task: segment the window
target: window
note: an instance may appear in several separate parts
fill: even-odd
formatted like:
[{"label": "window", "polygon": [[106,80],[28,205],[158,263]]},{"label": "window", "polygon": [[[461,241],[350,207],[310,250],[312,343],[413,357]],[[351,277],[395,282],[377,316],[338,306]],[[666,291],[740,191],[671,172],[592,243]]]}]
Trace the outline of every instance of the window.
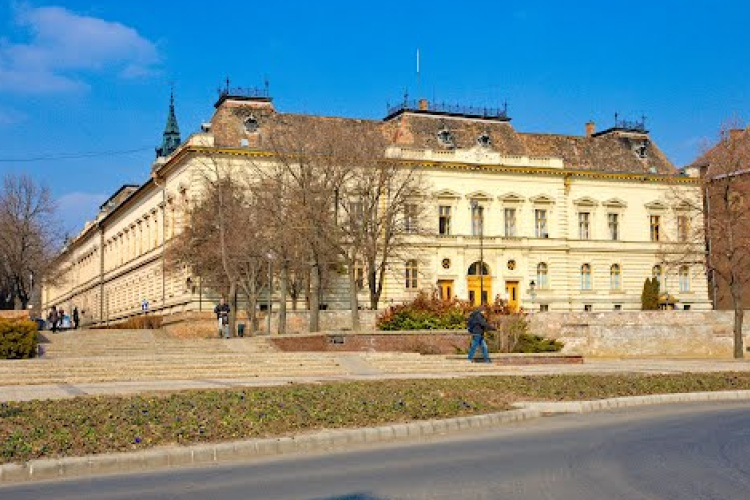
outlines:
[{"label": "window", "polygon": [[622,309],[622,305],[620,304],[614,304],[613,309],[613,310],[617,311],[621,311]]},{"label": "window", "polygon": [[683,306],[683,310],[688,311],[691,309],[691,305],[690,304],[686,304]]},{"label": "window", "polygon": [[542,262],[537,265],[537,286],[541,289],[546,289],[549,287],[548,274],[548,265]]},{"label": "window", "polygon": [[489,135],[485,133],[485,134],[480,135],[477,140],[478,144],[482,147],[486,148],[490,146],[491,144],[491,139]]},{"label": "window", "polygon": [[484,207],[478,204],[472,206],[472,235],[476,236],[483,235],[484,229]]},{"label": "window", "polygon": [[244,123],[245,128],[246,132],[251,133],[253,133],[257,131],[258,127],[258,120],[252,115],[246,119]]},{"label": "window", "polygon": [[581,290],[592,290],[591,273],[591,266],[588,264],[583,264],[581,267]]},{"label": "window", "polygon": [[414,204],[405,204],[404,207],[404,228],[405,232],[410,233],[414,233],[418,232],[418,207]]},{"label": "window", "polygon": [[540,304],[539,309],[540,312],[548,312],[549,310],[549,305],[547,304]]},{"label": "window", "polygon": [[621,290],[621,272],[619,264],[613,264],[610,269],[610,290]]},{"label": "window", "polygon": [[547,215],[547,209],[535,209],[535,236],[538,238],[548,238]]},{"label": "window", "polygon": [[516,208],[505,208],[504,213],[504,221],[505,237],[516,237]]},{"label": "window", "polygon": [[587,312],[591,312],[593,310],[593,306],[591,304],[588,304],[584,305],[584,311]]},{"label": "window", "polygon": [[441,129],[437,134],[438,139],[440,144],[447,147],[451,148],[455,147],[453,136],[450,131],[446,129]]},{"label": "window", "polygon": [[687,215],[678,215],[677,220],[678,240],[685,243],[688,239],[689,231],[689,219]]},{"label": "window", "polygon": [[412,259],[406,262],[405,267],[405,289],[416,289],[418,286],[418,265],[417,261]]},{"label": "window", "polygon": [[689,270],[688,266],[681,266],[679,270],[679,288],[680,292],[689,292],[690,290]]},{"label": "window", "polygon": [[451,235],[451,211],[452,207],[450,206],[441,205],[439,208],[439,235]]},{"label": "window", "polygon": [[615,213],[609,213],[608,216],[608,223],[610,239],[614,241],[619,240],[619,214]]},{"label": "window", "polygon": [[651,241],[660,241],[660,215],[650,215],[650,237]]},{"label": "window", "polygon": [[662,269],[660,265],[655,265],[652,269],[652,277],[657,279],[658,282],[661,290],[663,291],[665,288],[664,277],[662,271]]},{"label": "window", "polygon": [[364,219],[364,202],[357,200],[359,201],[351,201],[349,204],[349,218],[350,222],[358,224]]},{"label": "window", "polygon": [[579,222],[579,239],[584,240],[590,239],[590,212],[579,212],[578,216]]}]

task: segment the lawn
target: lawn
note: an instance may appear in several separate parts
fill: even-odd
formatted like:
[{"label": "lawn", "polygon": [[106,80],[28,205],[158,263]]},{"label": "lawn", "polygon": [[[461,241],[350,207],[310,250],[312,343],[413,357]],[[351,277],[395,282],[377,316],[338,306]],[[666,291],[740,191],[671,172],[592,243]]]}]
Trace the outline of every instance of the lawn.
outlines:
[{"label": "lawn", "polygon": [[182,445],[297,434],[322,429],[368,426],[471,415],[509,410],[514,402],[525,400],[588,400],[619,396],[704,391],[750,389],[750,373],[706,373],[700,374],[656,375],[629,374],[617,375],[571,375],[514,377],[502,376],[456,379],[347,382],[324,384],[290,384],[285,386],[223,390],[186,391],[121,397],[82,397],[64,400],[0,403],[0,462],[22,462],[32,459],[82,455],[136,450],[165,445]]}]

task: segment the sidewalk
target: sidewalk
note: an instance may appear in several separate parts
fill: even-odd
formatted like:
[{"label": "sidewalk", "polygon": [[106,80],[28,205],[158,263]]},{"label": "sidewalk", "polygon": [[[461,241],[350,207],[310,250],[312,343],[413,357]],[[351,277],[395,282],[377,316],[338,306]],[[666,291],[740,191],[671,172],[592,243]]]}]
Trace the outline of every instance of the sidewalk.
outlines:
[{"label": "sidewalk", "polygon": [[[120,395],[159,391],[174,391],[194,389],[222,389],[244,387],[282,385],[293,383],[317,383],[362,380],[445,378],[482,376],[517,376],[562,374],[663,373],[750,371],[750,360],[617,359],[592,359],[578,365],[530,365],[512,366],[473,364],[467,362],[446,361],[444,356],[387,355],[349,353],[329,356],[337,368],[328,374],[279,376],[275,367],[270,374],[250,377],[186,377],[172,379],[128,380],[125,372],[121,380],[107,381],[85,381],[70,383],[61,378],[60,383],[0,385],[0,402],[71,398],[81,396]],[[185,370],[189,373],[190,367],[186,365]],[[15,360],[2,363],[17,363]]]}]

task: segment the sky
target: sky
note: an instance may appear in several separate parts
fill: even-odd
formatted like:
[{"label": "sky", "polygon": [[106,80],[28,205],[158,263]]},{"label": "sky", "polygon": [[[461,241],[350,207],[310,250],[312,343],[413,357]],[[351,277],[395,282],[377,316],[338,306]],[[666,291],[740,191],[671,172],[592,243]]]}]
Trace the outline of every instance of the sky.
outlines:
[{"label": "sky", "polygon": [[[513,126],[520,131],[583,135],[585,121],[594,120],[599,130],[613,125],[615,112],[625,119],[645,118],[653,139],[677,166],[689,164],[716,135],[722,123],[731,119],[746,124],[750,113],[750,2],[739,0],[654,0],[647,2],[505,0],[465,2],[386,0],[376,2],[324,1],[249,2],[245,0],[157,2],[149,0],[108,1],[62,0],[45,2],[0,0],[0,175],[26,173],[49,187],[58,204],[62,230],[73,235],[97,212],[99,205],[124,183],[141,184],[147,179],[167,116],[170,88],[174,87],[177,115],[183,141],[211,117],[218,89],[228,76],[233,86],[262,86],[267,79],[278,111],[382,119],[388,103],[399,102],[404,94],[466,105],[493,106],[507,102]],[[416,77],[416,52],[420,52],[420,79]]]}]

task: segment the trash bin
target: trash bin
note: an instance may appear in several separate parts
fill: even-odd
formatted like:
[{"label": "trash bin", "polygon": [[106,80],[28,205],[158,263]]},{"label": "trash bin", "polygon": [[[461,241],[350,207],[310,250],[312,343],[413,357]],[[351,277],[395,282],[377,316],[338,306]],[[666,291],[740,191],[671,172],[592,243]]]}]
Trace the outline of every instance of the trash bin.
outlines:
[{"label": "trash bin", "polygon": [[46,322],[44,319],[38,318],[34,320],[36,321],[37,326],[37,330],[40,331],[44,330],[46,326]]},{"label": "trash bin", "polygon": [[244,337],[245,329],[245,324],[243,323],[238,323],[238,336],[240,337]]}]

